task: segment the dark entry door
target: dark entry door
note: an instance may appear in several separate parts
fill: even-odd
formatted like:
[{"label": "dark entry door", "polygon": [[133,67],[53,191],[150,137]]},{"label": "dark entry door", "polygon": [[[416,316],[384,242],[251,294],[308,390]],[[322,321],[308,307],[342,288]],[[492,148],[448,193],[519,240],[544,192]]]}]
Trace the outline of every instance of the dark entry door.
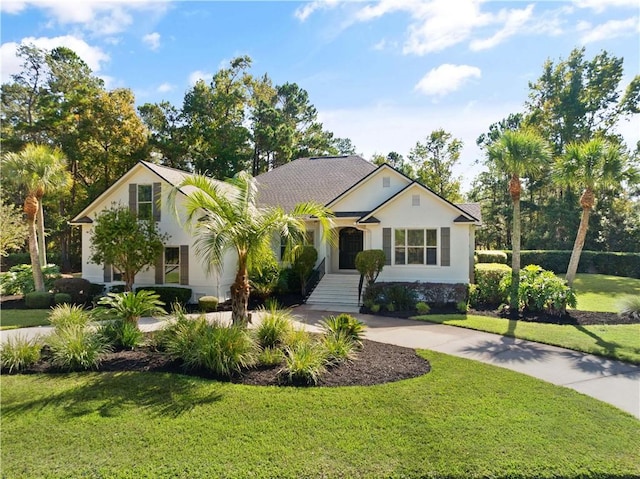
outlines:
[{"label": "dark entry door", "polygon": [[363,232],[354,228],[349,227],[340,230],[339,237],[339,269],[355,269],[355,258],[358,252],[363,251]]}]

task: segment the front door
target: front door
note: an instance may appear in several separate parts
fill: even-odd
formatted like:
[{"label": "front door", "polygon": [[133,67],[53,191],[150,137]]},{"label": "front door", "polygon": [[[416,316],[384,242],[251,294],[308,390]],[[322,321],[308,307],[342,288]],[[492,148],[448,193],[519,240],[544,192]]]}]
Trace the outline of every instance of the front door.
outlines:
[{"label": "front door", "polygon": [[363,232],[351,227],[343,228],[339,233],[339,269],[349,269],[351,270],[356,269],[355,264],[355,258],[358,252],[363,251]]}]

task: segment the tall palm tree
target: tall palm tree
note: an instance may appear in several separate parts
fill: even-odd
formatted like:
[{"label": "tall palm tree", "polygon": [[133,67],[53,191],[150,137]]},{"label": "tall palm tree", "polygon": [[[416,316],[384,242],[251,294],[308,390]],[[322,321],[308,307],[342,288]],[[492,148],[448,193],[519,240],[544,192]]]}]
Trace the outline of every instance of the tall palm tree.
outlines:
[{"label": "tall palm tree", "polygon": [[41,267],[46,263],[46,249],[44,233],[44,217],[42,207],[42,199],[47,191],[56,190],[66,187],[70,181],[70,176],[66,169],[65,159],[60,151],[43,145],[28,144],[20,153],[6,153],[2,159],[2,174],[3,180],[12,183],[20,189],[25,196],[23,208],[28,229],[28,241],[36,291],[44,291],[44,280]]},{"label": "tall palm tree", "polygon": [[237,271],[234,282],[231,287],[232,313],[232,322],[236,325],[246,326],[248,322],[248,302],[250,291],[248,276],[248,269],[251,264],[257,264],[261,258],[272,254],[272,240],[279,235],[286,241],[287,251],[294,252],[297,246],[302,244],[305,231],[304,219],[313,216],[319,220],[326,238],[331,229],[331,214],[324,206],[311,202],[298,204],[290,214],[278,207],[260,208],[257,204],[257,184],[254,178],[246,172],[242,172],[226,182],[219,182],[203,175],[193,175],[185,178],[170,194],[169,199],[175,210],[177,190],[187,188],[188,194],[184,202],[187,225],[194,231],[196,252],[206,261],[208,272],[214,269],[219,271],[223,264],[225,254],[229,251],[235,251],[237,258]]},{"label": "tall palm tree", "polygon": [[512,282],[510,298],[510,307],[512,312],[519,310],[518,297],[520,266],[521,234],[520,207],[520,198],[522,190],[521,177],[528,175],[534,175],[540,172],[545,164],[551,162],[551,153],[547,142],[533,130],[527,129],[513,131],[507,130],[500,136],[498,140],[489,146],[487,152],[489,160],[493,162],[497,168],[510,176],[508,190],[512,200],[513,208],[512,249]]},{"label": "tall palm tree", "polygon": [[587,142],[571,143],[566,147],[565,154],[556,161],[554,171],[554,179],[559,185],[583,189],[579,200],[582,210],[580,223],[573,248],[566,276],[569,286],[573,284],[587,232],[590,214],[595,205],[597,195],[607,189],[618,186],[626,180],[632,180],[637,177],[637,171],[627,164],[626,157],[621,151],[620,146],[612,144],[600,138],[596,138]]}]

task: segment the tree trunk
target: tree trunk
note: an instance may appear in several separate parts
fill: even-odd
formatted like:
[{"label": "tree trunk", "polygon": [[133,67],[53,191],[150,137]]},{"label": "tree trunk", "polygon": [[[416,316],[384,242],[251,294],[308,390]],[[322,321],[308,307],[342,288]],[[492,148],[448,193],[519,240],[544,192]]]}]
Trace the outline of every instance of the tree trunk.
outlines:
[{"label": "tree trunk", "polygon": [[581,254],[586,237],[590,213],[590,208],[583,208],[579,228],[576,237],[567,271],[566,278],[569,286],[571,287],[575,278]]},{"label": "tree trunk", "polygon": [[45,291],[44,279],[41,266],[40,265],[40,257],[38,247],[36,219],[38,208],[38,201],[36,197],[30,194],[25,200],[24,205],[24,211],[27,219],[28,233],[28,243],[35,291],[41,292]]},{"label": "tree trunk", "polygon": [[45,230],[44,221],[43,204],[41,198],[38,198],[39,204],[37,214],[37,228],[38,238],[37,236],[39,257],[41,267],[44,268],[48,264],[47,259],[46,251]]},{"label": "tree trunk", "polygon": [[237,326],[246,327],[248,323],[248,303],[250,292],[250,287],[248,279],[248,273],[246,265],[246,261],[239,261],[238,271],[235,280],[230,289],[232,305],[232,325]]},{"label": "tree trunk", "polygon": [[510,298],[510,309],[512,314],[517,312],[519,309],[518,293],[519,289],[520,259],[521,230],[520,215],[520,202],[519,198],[513,200],[513,218],[512,241],[512,280]]}]

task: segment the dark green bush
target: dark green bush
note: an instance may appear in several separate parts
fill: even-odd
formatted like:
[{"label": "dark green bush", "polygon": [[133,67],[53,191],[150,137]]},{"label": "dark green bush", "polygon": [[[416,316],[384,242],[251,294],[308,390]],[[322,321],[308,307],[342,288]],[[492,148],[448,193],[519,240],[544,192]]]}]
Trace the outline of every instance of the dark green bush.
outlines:
[{"label": "dark green bush", "polygon": [[273,255],[267,255],[261,259],[260,264],[256,264],[252,265],[249,275],[249,279],[251,287],[251,294],[262,298],[263,300],[269,297],[275,290],[277,288],[280,270],[279,266]]},{"label": "dark green bush", "polygon": [[477,259],[476,263],[492,263],[507,264],[507,255],[504,251],[490,250],[476,250],[475,255]]},{"label": "dark green bush", "polygon": [[384,266],[386,258],[385,254],[383,250],[365,250],[357,253],[355,260],[356,269],[365,277],[368,285],[374,283],[382,270]]},{"label": "dark green bush", "polygon": [[67,304],[71,304],[72,302],[72,297],[70,294],[66,293],[54,293],[53,298],[53,304],[56,305]]},{"label": "dark green bush", "polygon": [[299,277],[289,266],[280,270],[276,289],[278,293],[283,294],[290,293],[296,291],[300,291],[301,286]]},{"label": "dark green bush", "polygon": [[90,283],[89,290],[89,292],[90,298],[94,298],[97,296],[103,295],[105,291],[105,286],[104,284],[94,283]]},{"label": "dark green bush", "polygon": [[474,305],[482,304],[497,305],[506,301],[505,295],[500,288],[500,283],[503,278],[510,275],[511,268],[505,264],[493,263],[480,263],[475,265],[474,271],[475,277],[475,282],[477,289],[473,291],[474,298],[471,300]]},{"label": "dark green bush", "polygon": [[[578,267],[578,273],[593,273],[636,278],[640,278],[640,253],[599,252],[583,250]],[[557,274],[565,274],[571,255],[571,250],[522,250],[521,255],[521,264],[535,264],[540,266],[544,269],[552,271]],[[511,251],[506,251],[509,264],[511,261]]]},{"label": "dark green bush", "polygon": [[46,309],[52,306],[53,298],[53,294],[48,292],[30,292],[24,296],[25,306],[29,309]]},{"label": "dark green bush", "polygon": [[64,293],[69,295],[71,300],[67,301],[74,304],[86,304],[92,296],[91,295],[91,284],[88,280],[81,278],[59,278],[54,281],[53,286],[53,293]]},{"label": "dark green bush", "polygon": [[161,286],[147,286],[136,288],[136,292],[144,290],[153,292],[158,295],[160,300],[166,305],[165,309],[176,303],[183,305],[187,304],[191,298],[192,294],[192,289],[183,287]]},{"label": "dark green bush", "polygon": [[213,296],[203,296],[198,299],[198,304],[201,311],[206,312],[213,312],[217,310],[219,301],[217,297]]},{"label": "dark green bush", "polygon": [[7,270],[17,265],[25,264],[30,266],[30,255],[27,251],[23,253],[11,253],[6,256],[2,258],[3,272],[5,269]]},{"label": "dark green bush", "polygon": [[298,277],[299,281],[301,294],[304,296],[306,293],[305,288],[306,282],[310,275],[317,260],[318,256],[317,250],[312,246],[306,245],[302,247],[291,268]]},{"label": "dark green bush", "polygon": [[134,323],[120,319],[117,320],[109,321],[100,328],[100,332],[108,343],[118,348],[133,349],[143,343],[144,336],[142,332]]}]

